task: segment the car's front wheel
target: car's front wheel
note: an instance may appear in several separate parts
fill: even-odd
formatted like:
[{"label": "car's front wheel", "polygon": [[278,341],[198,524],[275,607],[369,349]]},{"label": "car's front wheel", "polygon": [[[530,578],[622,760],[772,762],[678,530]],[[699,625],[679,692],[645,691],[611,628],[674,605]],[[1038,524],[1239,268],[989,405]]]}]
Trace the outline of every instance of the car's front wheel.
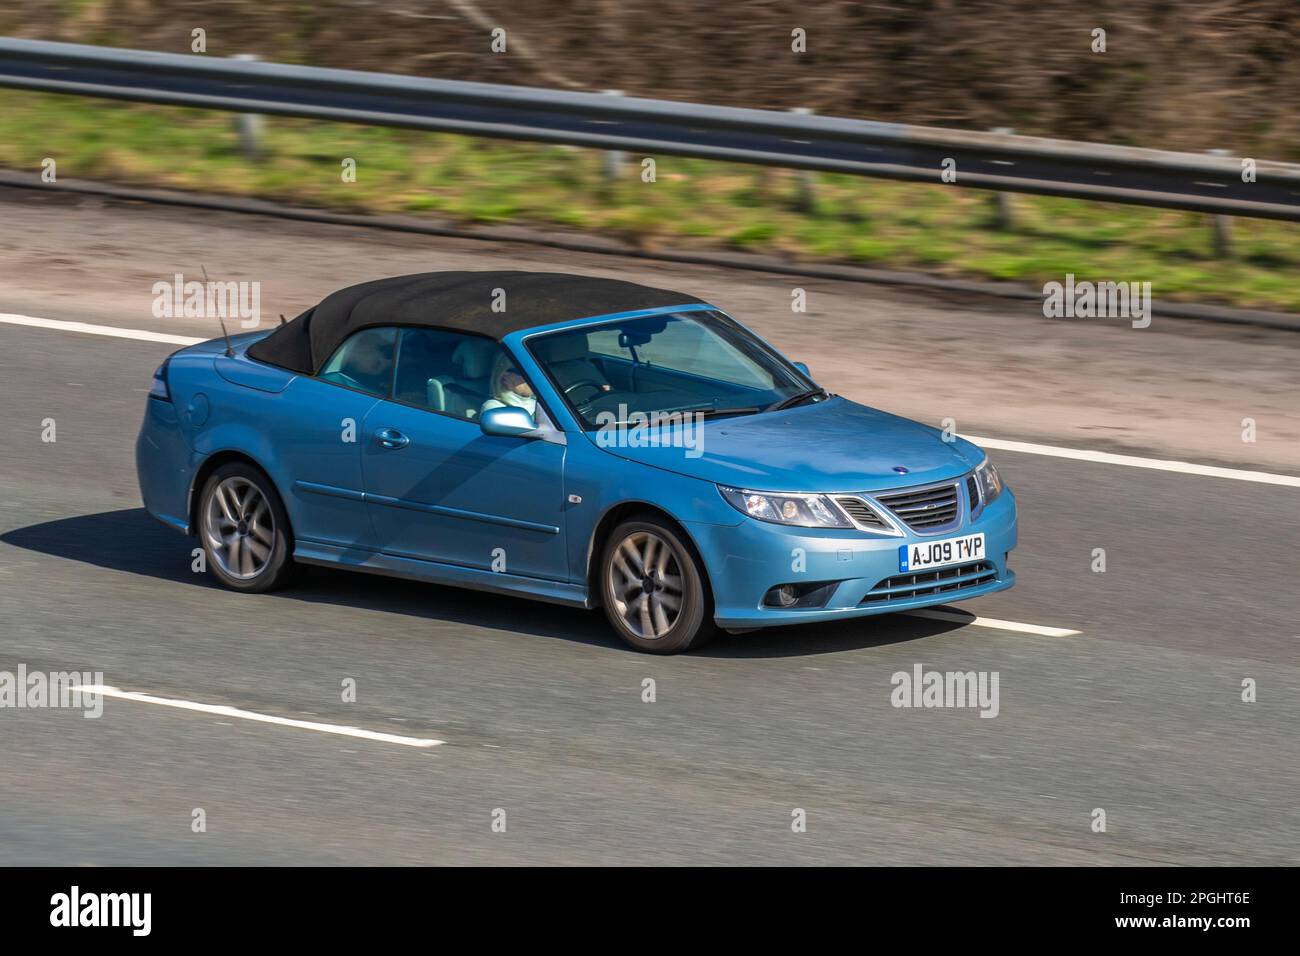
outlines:
[{"label": "car's front wheel", "polygon": [[639,650],[665,654],[677,653],[699,645],[713,633],[711,600],[701,565],[689,545],[671,528],[653,517],[631,519],[615,528],[606,543],[601,568],[603,606],[610,622],[623,639]]},{"label": "car's front wheel", "polygon": [[292,572],[291,541],[288,519],[278,493],[266,475],[252,465],[231,462],[216,469],[204,484],[199,503],[199,531],[208,569],[224,586],[244,592],[264,592],[283,585]]}]

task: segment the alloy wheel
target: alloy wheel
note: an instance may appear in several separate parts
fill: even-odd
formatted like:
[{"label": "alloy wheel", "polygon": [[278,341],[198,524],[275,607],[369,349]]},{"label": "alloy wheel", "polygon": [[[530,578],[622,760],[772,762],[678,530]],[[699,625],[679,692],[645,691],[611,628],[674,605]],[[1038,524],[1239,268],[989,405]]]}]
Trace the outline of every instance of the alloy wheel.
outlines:
[{"label": "alloy wheel", "polygon": [[265,495],[255,483],[242,476],[230,476],[213,488],[206,505],[204,528],[210,554],[226,574],[240,580],[249,580],[261,574],[272,560],[275,538],[275,517]]},{"label": "alloy wheel", "polygon": [[642,640],[658,640],[671,631],[681,612],[683,601],[683,586],[681,569],[673,549],[664,539],[649,531],[636,531],[626,536],[614,551],[607,569],[609,592],[612,596],[615,609],[629,630]]}]

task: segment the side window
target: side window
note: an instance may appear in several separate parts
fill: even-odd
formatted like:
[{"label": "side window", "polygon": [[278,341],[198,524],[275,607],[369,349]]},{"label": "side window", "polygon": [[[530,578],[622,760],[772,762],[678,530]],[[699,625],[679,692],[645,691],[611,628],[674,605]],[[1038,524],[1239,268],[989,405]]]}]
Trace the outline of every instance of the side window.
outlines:
[{"label": "side window", "polygon": [[476,420],[483,408],[503,404],[520,405],[536,415],[536,402],[529,387],[503,347],[496,341],[479,336],[428,328],[402,328],[400,332],[397,366],[394,382],[394,399],[405,403],[467,420]]},{"label": "side window", "polygon": [[397,330],[392,328],[374,328],[360,331],[348,338],[325,364],[318,377],[323,380],[343,385],[380,397],[388,397],[392,377],[394,348]]}]

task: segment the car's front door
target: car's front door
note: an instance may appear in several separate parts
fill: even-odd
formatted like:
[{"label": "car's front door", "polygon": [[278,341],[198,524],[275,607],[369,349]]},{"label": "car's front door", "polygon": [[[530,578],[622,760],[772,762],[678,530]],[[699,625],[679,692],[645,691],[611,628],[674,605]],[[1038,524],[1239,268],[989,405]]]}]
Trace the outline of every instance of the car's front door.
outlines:
[{"label": "car's front door", "polygon": [[499,344],[474,336],[427,328],[401,328],[392,397],[370,409],[363,426],[362,466],[367,505],[376,532],[378,549],[389,554],[542,579],[569,580],[564,535],[564,444],[547,440],[485,435],[476,421],[482,405],[499,394],[503,374],[512,371],[509,356]]}]

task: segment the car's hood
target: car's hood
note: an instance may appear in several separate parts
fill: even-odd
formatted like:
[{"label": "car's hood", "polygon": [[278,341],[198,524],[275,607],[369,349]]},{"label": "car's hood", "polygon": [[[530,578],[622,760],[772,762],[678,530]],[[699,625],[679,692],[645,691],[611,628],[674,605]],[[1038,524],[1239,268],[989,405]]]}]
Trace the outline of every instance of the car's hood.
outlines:
[{"label": "car's hood", "polygon": [[944,442],[941,430],[836,397],[826,401],[781,411],[705,420],[694,430],[688,425],[641,430],[642,438],[659,437],[658,446],[633,447],[637,435],[629,433],[613,436],[587,433],[609,453],[688,476],[752,490],[826,492],[879,490],[954,478],[977,466],[984,456],[976,446],[962,439]]}]

